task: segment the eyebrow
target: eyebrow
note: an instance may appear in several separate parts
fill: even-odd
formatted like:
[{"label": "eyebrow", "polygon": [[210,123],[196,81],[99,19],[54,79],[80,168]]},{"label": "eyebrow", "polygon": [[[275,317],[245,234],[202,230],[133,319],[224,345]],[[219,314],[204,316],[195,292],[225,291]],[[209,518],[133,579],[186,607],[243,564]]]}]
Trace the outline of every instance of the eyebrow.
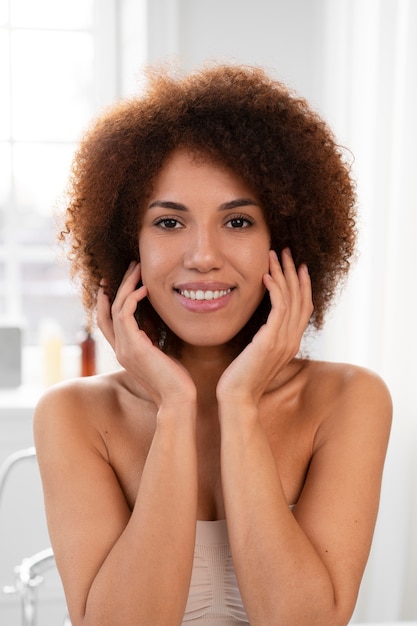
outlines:
[{"label": "eyebrow", "polygon": [[[220,211],[232,210],[236,208],[247,206],[260,206],[255,200],[248,198],[241,198],[226,202],[220,205],[219,210]],[[149,205],[148,209],[154,208],[156,207],[176,210],[181,211],[188,211],[188,208],[184,204],[171,201],[156,200]]]}]

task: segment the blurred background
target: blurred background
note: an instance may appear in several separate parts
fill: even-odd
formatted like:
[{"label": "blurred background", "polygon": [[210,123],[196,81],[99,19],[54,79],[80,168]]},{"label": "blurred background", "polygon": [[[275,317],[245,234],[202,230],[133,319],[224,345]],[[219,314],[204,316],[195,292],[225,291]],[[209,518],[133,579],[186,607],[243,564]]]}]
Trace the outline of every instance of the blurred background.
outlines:
[{"label": "blurred background", "polygon": [[[417,284],[414,251],[417,245],[417,6],[416,0],[143,0],[0,0],[0,463],[14,450],[32,445],[31,416],[40,393],[53,381],[80,374],[80,334],[85,318],[64,260],[57,257],[56,233],[59,204],[78,139],[88,123],[104,106],[140,90],[142,68],[148,62],[175,59],[187,70],[209,59],[260,65],[308,99],[313,107],[330,123],[340,143],[352,150],[359,200],[359,253],[348,283],[331,312],[325,329],[307,345],[313,357],[358,363],[377,371],[386,381],[394,398],[394,423],[384,478],[380,514],[370,557],[353,622],[417,619],[417,404],[413,391],[417,376],[416,335]],[[40,493],[28,507],[27,478],[19,478],[7,494],[11,502],[0,501],[0,623],[9,626],[19,625],[19,594],[2,595],[1,587],[13,581],[13,566],[32,549],[21,540],[44,523],[38,504]],[[115,367],[111,355],[97,336],[97,370]],[[46,604],[59,604],[56,582],[45,599]],[[47,546],[47,536],[42,529],[39,550]],[[45,614],[41,626],[58,622]],[[34,477],[33,465],[27,474]]]}]

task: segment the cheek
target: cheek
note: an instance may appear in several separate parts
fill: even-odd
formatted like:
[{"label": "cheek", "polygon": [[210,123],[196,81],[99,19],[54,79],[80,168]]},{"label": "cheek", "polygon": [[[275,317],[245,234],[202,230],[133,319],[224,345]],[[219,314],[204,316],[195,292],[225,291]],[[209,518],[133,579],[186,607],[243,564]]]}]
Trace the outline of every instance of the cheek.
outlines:
[{"label": "cheek", "polygon": [[258,276],[262,280],[263,275],[269,272],[270,267],[269,266],[269,248],[261,247],[256,249],[250,252],[252,253],[247,257],[247,265],[252,268],[253,274]]},{"label": "cheek", "polygon": [[139,255],[141,266],[141,278],[144,285],[146,285],[154,280],[157,272],[164,260],[161,257],[161,252],[158,246],[152,245],[147,241],[143,241],[139,240]]}]

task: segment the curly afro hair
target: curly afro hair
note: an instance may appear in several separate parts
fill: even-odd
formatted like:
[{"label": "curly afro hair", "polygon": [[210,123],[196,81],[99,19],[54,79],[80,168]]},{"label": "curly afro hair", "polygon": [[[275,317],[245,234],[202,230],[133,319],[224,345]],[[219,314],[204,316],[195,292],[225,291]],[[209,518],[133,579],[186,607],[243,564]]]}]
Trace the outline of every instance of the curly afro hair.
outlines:
[{"label": "curly afro hair", "polygon": [[[73,275],[80,279],[84,307],[93,319],[100,280],[105,277],[111,301],[130,262],[138,259],[138,233],[141,223],[141,213],[161,166],[174,149],[181,147],[200,152],[209,159],[230,168],[248,182],[260,200],[271,235],[271,247],[279,254],[285,246],[290,246],[296,265],[306,262],[311,276],[314,305],[311,325],[318,329],[322,326],[325,313],[349,269],[356,241],[355,213],[356,197],[349,166],[329,127],[305,100],[265,73],[262,68],[237,65],[210,65],[185,75],[165,67],[152,67],[147,70],[146,88],[139,96],[114,104],[88,128],[75,155],[68,191],[68,200],[61,240],[69,240]],[[267,294],[243,333],[240,345],[245,344],[268,315],[270,305]],[[154,341],[163,325],[147,300],[138,315]]]}]

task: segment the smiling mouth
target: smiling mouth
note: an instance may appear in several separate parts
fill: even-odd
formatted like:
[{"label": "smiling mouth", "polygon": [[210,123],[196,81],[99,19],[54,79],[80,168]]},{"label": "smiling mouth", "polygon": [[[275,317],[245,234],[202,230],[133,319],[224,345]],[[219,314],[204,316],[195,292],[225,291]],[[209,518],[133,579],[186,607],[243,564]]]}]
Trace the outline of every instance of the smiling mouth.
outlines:
[{"label": "smiling mouth", "polygon": [[206,300],[213,300],[222,298],[228,295],[232,291],[232,287],[227,289],[219,290],[176,290],[180,295],[188,299],[193,300],[197,300],[201,301]]}]

